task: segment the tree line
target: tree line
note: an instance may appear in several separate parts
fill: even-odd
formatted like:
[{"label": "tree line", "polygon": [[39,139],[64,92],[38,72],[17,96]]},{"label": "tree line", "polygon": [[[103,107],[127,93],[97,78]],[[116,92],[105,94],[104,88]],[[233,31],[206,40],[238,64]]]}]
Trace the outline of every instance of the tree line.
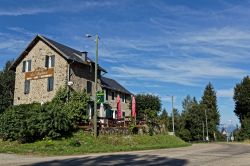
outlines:
[{"label": "tree line", "polygon": [[[200,141],[205,139],[206,135],[206,117],[207,117],[208,138],[216,140],[216,136],[220,135],[220,134],[217,128],[220,122],[220,115],[218,109],[217,102],[216,93],[211,83],[209,83],[205,88],[201,101],[198,102],[195,97],[186,96],[182,103],[183,110],[182,110],[181,114],[177,109],[173,108],[174,118],[174,122],[175,134],[183,139],[187,141]],[[165,126],[168,131],[172,131],[172,115],[169,116],[165,108],[161,112],[161,102],[159,97],[153,95],[147,94],[137,94],[136,97],[137,108],[138,114],[137,118],[144,119],[157,122],[160,126]],[[207,116],[204,116],[206,111]]]}]

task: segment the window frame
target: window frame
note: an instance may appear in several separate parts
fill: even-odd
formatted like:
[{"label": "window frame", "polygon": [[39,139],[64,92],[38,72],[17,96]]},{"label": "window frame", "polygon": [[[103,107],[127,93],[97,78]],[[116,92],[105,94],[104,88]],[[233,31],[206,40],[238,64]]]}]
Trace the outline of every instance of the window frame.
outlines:
[{"label": "window frame", "polygon": [[50,92],[54,90],[54,77],[52,76],[53,77],[48,77],[47,82],[47,91]]},{"label": "window frame", "polygon": [[111,98],[113,102],[115,99],[115,92],[113,90],[111,93]]},{"label": "window frame", "polygon": [[55,55],[49,55],[51,56],[47,55],[46,54],[45,61],[45,67],[48,68],[54,68],[55,66]]},{"label": "window frame", "polygon": [[29,94],[30,92],[30,80],[25,80],[24,85],[24,94]]}]

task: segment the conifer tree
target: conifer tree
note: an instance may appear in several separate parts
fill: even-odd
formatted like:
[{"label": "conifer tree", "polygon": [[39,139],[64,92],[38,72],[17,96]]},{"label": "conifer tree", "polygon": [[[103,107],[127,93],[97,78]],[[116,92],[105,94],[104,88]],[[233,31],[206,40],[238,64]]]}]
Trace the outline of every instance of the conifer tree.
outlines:
[{"label": "conifer tree", "polygon": [[[218,110],[217,101],[216,93],[214,89],[212,84],[210,82],[205,88],[200,104],[201,104],[201,111],[203,111],[204,116],[205,114],[205,109],[206,111],[207,115],[208,131],[210,140],[212,138],[214,138],[214,135],[217,131],[217,126],[219,125],[220,121],[220,115]],[[205,118],[205,116],[203,117]],[[205,119],[204,120],[205,123]]]}]

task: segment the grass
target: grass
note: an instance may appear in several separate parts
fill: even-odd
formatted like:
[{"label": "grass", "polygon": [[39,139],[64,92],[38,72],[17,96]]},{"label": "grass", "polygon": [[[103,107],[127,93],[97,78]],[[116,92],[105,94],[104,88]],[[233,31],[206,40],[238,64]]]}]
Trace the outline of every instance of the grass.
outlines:
[{"label": "grass", "polygon": [[39,141],[32,143],[20,144],[15,141],[10,142],[8,141],[4,141],[0,140],[0,153],[10,153],[29,154],[50,156],[53,155],[63,155],[84,154],[88,153],[111,152],[125,151],[138,150],[156,149],[165,148],[172,148],[185,146],[189,146],[191,144],[186,143],[182,140],[177,137],[168,135],[156,135],[152,136],[146,135],[130,135],[126,136],[116,135],[109,136],[105,135],[101,135],[95,139],[92,135],[84,133],[80,131],[76,133],[70,138],[64,138],[60,140],[45,140]]}]

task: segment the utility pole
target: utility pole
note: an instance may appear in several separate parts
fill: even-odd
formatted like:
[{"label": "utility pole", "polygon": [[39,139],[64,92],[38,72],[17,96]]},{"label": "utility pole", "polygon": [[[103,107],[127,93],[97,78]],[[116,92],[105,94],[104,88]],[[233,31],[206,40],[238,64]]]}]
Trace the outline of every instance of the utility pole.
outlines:
[{"label": "utility pole", "polygon": [[207,118],[207,110],[205,108],[205,112],[206,124],[206,130],[207,136],[206,137],[206,141],[209,141],[208,133],[208,129]]},{"label": "utility pole", "polygon": [[97,138],[97,76],[98,68],[97,70],[98,66],[98,43],[99,37],[97,33],[96,35],[96,51],[95,66],[95,79],[94,94],[94,137]]},{"label": "utility pole", "polygon": [[171,96],[172,100],[172,118],[173,132],[174,136],[175,135],[175,131],[174,122],[174,113],[173,100],[173,96]]},{"label": "utility pole", "polygon": [[205,141],[205,139],[204,134],[205,136],[204,131],[204,121],[202,121],[203,134],[203,141]]}]

